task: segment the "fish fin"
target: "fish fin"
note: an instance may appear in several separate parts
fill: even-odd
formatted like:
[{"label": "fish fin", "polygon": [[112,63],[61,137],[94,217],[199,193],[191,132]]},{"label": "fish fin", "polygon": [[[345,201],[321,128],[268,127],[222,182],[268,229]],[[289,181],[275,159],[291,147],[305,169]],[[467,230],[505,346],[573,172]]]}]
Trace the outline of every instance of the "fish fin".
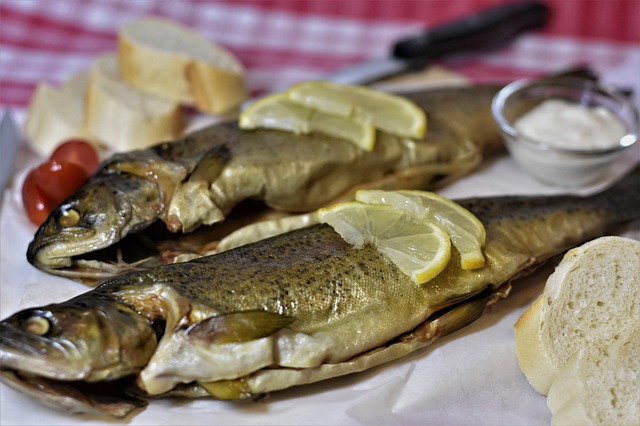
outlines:
[{"label": "fish fin", "polygon": [[209,394],[215,398],[225,400],[234,400],[251,398],[253,395],[248,385],[244,379],[239,379],[235,380],[225,380],[210,382],[198,382],[199,385],[206,390]]},{"label": "fish fin", "polygon": [[441,337],[454,332],[470,324],[479,318],[483,314],[486,307],[491,298],[491,294],[488,290],[475,297],[445,310],[442,314],[438,315],[432,319],[433,323],[437,324],[438,332],[438,336]]},{"label": "fish fin", "polygon": [[470,324],[481,316],[487,304],[493,296],[491,292],[487,290],[468,300],[448,308],[428,319],[413,330],[387,343],[355,356],[343,362],[331,363],[323,363],[316,367],[295,369],[291,368],[265,368],[245,378],[252,394],[256,396],[295,386],[317,382],[344,375],[363,371],[399,358],[431,344],[437,340]]},{"label": "fish fin", "polygon": [[198,163],[189,177],[189,180],[198,181],[202,181],[210,183],[214,181],[222,172],[225,166],[231,159],[231,155],[228,148],[224,145],[217,146],[207,152]]},{"label": "fish fin", "polygon": [[221,147],[208,152],[199,162],[186,181],[179,186],[173,194],[168,210],[166,221],[167,227],[173,232],[189,232],[203,224],[208,225],[222,221],[227,213],[220,208],[212,197],[210,186],[216,180],[223,170],[229,154]]},{"label": "fish fin", "polygon": [[264,311],[246,311],[224,314],[208,318],[193,324],[186,329],[186,333],[189,337],[207,341],[210,343],[220,343],[218,344],[244,342],[268,336],[292,323],[294,318]]}]

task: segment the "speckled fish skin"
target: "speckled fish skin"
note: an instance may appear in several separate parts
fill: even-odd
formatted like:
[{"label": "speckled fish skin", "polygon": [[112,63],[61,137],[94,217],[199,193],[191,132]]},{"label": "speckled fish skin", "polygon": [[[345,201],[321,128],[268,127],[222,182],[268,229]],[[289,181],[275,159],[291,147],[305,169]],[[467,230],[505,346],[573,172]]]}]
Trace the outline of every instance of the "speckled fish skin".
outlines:
[{"label": "speckled fish skin", "polygon": [[[89,281],[97,276],[99,281],[127,270],[127,264],[95,260],[89,254],[114,245],[126,236],[140,231],[155,222],[162,223],[173,233],[190,232],[204,225],[216,224],[219,230],[213,240],[226,235],[225,227],[236,226],[234,207],[246,200],[260,200],[273,212],[292,213],[312,211],[338,199],[351,197],[356,189],[366,187],[385,189],[432,189],[470,172],[480,163],[483,155],[503,146],[490,112],[491,101],[499,85],[434,89],[407,96],[427,111],[428,127],[425,141],[411,141],[380,133],[374,151],[367,152],[346,141],[318,134],[300,135],[274,130],[241,131],[235,123],[221,123],[194,133],[174,142],[163,143],[148,149],[115,155],[106,161],[86,185],[56,208],[36,233],[27,253],[27,260],[38,268],[51,273]],[[151,188],[140,186],[126,192],[118,191],[130,179],[144,179],[153,184]],[[59,220],[72,210],[79,212],[79,223],[70,226],[68,220]],[[92,187],[114,187],[114,194],[102,194]],[[245,221],[262,220],[260,216]],[[104,217],[114,215],[119,219]]]},{"label": "speckled fish skin", "polygon": [[[137,384],[123,388],[139,396],[156,397],[171,396],[240,399],[363,370],[399,358],[477,319],[485,305],[507,295],[511,281],[548,259],[639,217],[640,189],[637,184],[640,172],[638,167],[624,179],[603,193],[588,197],[571,196],[474,198],[458,201],[480,219],[486,227],[485,266],[475,270],[462,270],[456,250],[444,271],[425,285],[416,285],[371,245],[355,250],[327,225],[315,225],[211,256],[117,277],[65,303],[21,311],[0,322],[0,365],[4,382],[49,404],[80,411],[95,410],[121,417],[144,403],[117,392],[110,395],[111,406],[102,404],[100,398],[91,398],[91,386],[84,384],[81,398],[70,390],[80,381],[125,380],[134,376]],[[48,361],[61,347],[78,349],[62,364]],[[100,346],[108,344],[110,350],[121,358],[106,369]],[[117,327],[94,321],[90,327],[84,318],[118,317]],[[45,318],[50,325],[42,330],[40,318]]]}]

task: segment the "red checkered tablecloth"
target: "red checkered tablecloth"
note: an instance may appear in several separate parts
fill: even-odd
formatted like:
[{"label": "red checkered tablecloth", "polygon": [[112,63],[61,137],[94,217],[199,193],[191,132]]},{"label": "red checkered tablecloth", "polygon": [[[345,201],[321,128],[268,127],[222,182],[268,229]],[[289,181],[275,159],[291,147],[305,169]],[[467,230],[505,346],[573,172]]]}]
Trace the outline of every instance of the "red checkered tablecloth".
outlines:
[{"label": "red checkered tablecloth", "polygon": [[[117,33],[122,24],[141,15],[160,15],[189,26],[232,51],[246,67],[249,87],[253,94],[282,88],[301,80],[321,77],[346,65],[385,55],[394,40],[503,2],[498,0],[285,1],[77,0],[0,0],[0,111],[8,107],[22,117],[38,82],[62,83],[76,72],[87,70],[98,54],[116,50]],[[550,414],[545,398],[534,391],[520,371],[514,349],[513,324],[541,290],[554,265],[550,265],[515,285],[509,298],[488,307],[482,317],[469,326],[423,350],[363,373],[275,393],[268,399],[244,403],[210,400],[153,400],[148,407],[121,422],[133,425],[255,424],[274,425],[329,424],[414,425],[431,424],[454,425],[514,425],[549,424]],[[547,28],[527,34],[500,49],[462,54],[437,62],[477,82],[513,80],[588,64],[608,83],[633,89],[636,103],[640,106],[640,0],[547,0],[553,12]],[[0,201],[0,319],[24,308],[63,301],[88,290],[83,284],[46,274],[28,265],[24,254],[36,228],[24,218],[19,181],[38,160],[30,153],[18,157],[13,166],[15,177]],[[522,172],[506,154],[486,162],[479,170],[440,191],[449,198],[503,194],[556,194],[567,190],[543,185]],[[0,425],[103,425],[104,417],[78,416],[52,410],[3,384],[0,388]],[[638,149],[621,160],[619,173],[638,162]],[[640,240],[640,223],[628,231],[630,237]]]},{"label": "red checkered tablecloth", "polygon": [[[246,66],[249,86],[253,93],[286,86],[296,81],[320,77],[345,65],[386,54],[393,41],[420,30],[502,2],[495,0],[367,1],[225,1],[213,2],[191,1],[137,1],[1,0],[0,5],[0,39],[2,46],[0,57],[0,105],[22,108],[26,106],[38,81],[60,83],[75,72],[87,69],[98,53],[116,50],[117,29],[125,22],[141,15],[164,16],[198,30],[207,37],[229,48]],[[544,30],[522,36],[513,43],[497,50],[460,55],[440,62],[476,81],[501,81],[560,70],[576,65],[587,64],[604,73],[640,56],[640,1],[555,0],[547,2],[552,8],[551,22]]]}]

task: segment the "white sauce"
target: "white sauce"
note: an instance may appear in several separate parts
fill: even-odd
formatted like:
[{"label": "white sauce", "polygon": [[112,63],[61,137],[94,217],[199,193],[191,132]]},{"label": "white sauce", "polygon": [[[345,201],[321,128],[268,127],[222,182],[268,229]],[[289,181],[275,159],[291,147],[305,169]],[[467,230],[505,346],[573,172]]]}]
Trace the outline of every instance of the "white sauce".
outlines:
[{"label": "white sauce", "polygon": [[606,108],[597,106],[592,108],[558,99],[545,101],[517,120],[514,127],[519,132],[526,137],[555,147],[573,149],[606,149],[617,145],[622,137],[626,135],[627,131],[621,121]]}]

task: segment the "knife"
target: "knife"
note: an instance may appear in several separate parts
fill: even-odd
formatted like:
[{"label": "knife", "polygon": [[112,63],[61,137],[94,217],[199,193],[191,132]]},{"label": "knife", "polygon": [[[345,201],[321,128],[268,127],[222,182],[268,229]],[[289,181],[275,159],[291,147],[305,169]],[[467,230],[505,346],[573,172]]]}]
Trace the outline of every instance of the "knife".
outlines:
[{"label": "knife", "polygon": [[457,20],[400,40],[392,46],[388,55],[343,68],[326,77],[331,81],[347,84],[368,84],[384,78],[407,72],[423,69],[430,61],[465,51],[473,51],[492,48],[505,44],[524,32],[544,27],[548,21],[550,13],[549,9],[542,1],[518,1],[495,6]]},{"label": "knife", "polygon": [[2,192],[12,175],[14,166],[14,162],[20,142],[20,139],[16,124],[12,116],[11,110],[7,109],[3,114],[2,120],[0,122],[0,194]]}]

